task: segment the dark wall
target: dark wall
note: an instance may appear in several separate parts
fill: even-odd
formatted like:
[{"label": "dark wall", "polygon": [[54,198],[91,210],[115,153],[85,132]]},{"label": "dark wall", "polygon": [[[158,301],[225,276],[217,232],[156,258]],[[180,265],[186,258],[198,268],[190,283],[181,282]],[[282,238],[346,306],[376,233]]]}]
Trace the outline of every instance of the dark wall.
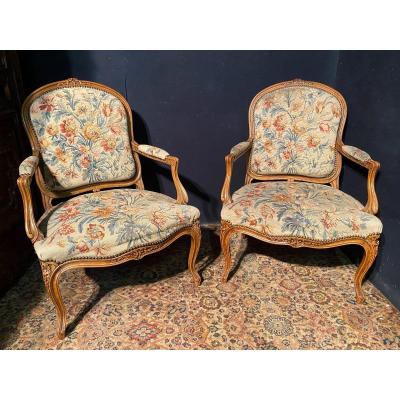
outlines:
[{"label": "dark wall", "polygon": [[[369,151],[383,165],[378,181],[378,194],[381,201],[381,215],[384,225],[384,234],[381,242],[380,255],[370,279],[395,303],[400,307],[400,271],[397,267],[400,246],[395,244],[400,220],[396,197],[396,177],[399,161],[395,111],[400,109],[399,52],[286,51],[56,51],[21,52],[21,63],[27,92],[49,82],[73,76],[78,78],[96,81],[110,86],[124,94],[134,111],[134,125],[137,142],[158,145],[180,158],[180,175],[189,195],[190,203],[200,209],[203,223],[218,222],[220,207],[219,196],[225,173],[224,156],[232,146],[248,137],[247,110],[252,98],[261,89],[276,82],[297,78],[319,81],[335,87],[342,92],[348,102],[349,116],[344,141]],[[168,170],[147,160],[143,163],[145,188],[173,195],[174,191]],[[365,172],[345,164],[342,188],[365,200]],[[235,167],[233,188],[237,188],[244,179],[244,162],[239,162]],[[357,261],[359,250],[354,248],[350,254]]]},{"label": "dark wall", "polygon": [[[400,159],[400,133],[397,124],[400,113],[400,52],[365,51],[340,52],[340,53],[335,86],[345,96],[349,109],[349,114],[344,138],[346,143],[355,145],[360,148],[366,150],[375,159],[381,162],[381,169],[377,179],[377,190],[380,207],[379,217],[382,219],[384,228],[380,243],[379,253],[370,277],[374,284],[400,309],[400,271],[399,267],[400,253],[399,235],[400,229],[400,213],[399,209],[400,197],[399,175]],[[366,172],[360,168],[354,168],[351,163],[345,162],[343,174],[342,189],[362,200],[367,199],[366,188]]]}]

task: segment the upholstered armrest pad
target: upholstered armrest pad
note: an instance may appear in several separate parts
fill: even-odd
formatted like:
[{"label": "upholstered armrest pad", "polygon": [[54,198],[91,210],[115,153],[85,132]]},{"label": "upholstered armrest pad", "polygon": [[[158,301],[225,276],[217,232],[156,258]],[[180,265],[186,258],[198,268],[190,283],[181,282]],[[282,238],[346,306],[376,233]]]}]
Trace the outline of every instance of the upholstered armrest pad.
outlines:
[{"label": "upholstered armrest pad", "polygon": [[252,142],[246,141],[236,144],[230,151],[230,154],[236,157],[242,153],[250,147],[251,143]]},{"label": "upholstered armrest pad", "polygon": [[351,156],[355,159],[361,162],[366,162],[372,159],[368,153],[353,146],[347,145],[343,145],[342,148],[343,152]]},{"label": "upholstered armrest pad", "polygon": [[138,146],[138,150],[141,152],[153,157],[158,158],[162,160],[165,160],[169,155],[169,153],[164,150],[154,146],[142,144]]},{"label": "upholstered armrest pad", "polygon": [[28,157],[20,164],[19,169],[19,175],[28,175],[32,176],[34,173],[37,166],[39,162],[39,158],[36,156],[34,156],[33,155]]}]

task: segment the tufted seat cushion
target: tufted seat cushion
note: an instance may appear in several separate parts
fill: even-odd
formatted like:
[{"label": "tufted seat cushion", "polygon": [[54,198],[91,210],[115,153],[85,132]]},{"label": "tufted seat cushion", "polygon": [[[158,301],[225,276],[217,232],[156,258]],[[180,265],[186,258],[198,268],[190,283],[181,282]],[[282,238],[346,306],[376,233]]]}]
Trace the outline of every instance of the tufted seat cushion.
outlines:
[{"label": "tufted seat cushion", "polygon": [[115,189],[81,195],[60,204],[51,209],[41,220],[39,227],[45,238],[34,243],[34,247],[40,260],[50,260],[61,262],[78,258],[102,258],[115,256],[134,248],[163,241],[171,235],[184,227],[192,225],[199,217],[200,213],[195,207],[179,204],[173,199],[165,195],[149,191],[133,189]]},{"label": "tufted seat cushion", "polygon": [[224,205],[221,214],[222,219],[234,225],[247,227],[264,234],[275,236],[291,236],[304,237],[310,239],[324,241],[354,236],[365,237],[371,234],[382,232],[382,223],[377,217],[362,211],[363,206],[354,198],[339,190],[326,185],[301,182],[275,182],[270,181],[250,184],[243,187],[233,194],[232,203]]}]

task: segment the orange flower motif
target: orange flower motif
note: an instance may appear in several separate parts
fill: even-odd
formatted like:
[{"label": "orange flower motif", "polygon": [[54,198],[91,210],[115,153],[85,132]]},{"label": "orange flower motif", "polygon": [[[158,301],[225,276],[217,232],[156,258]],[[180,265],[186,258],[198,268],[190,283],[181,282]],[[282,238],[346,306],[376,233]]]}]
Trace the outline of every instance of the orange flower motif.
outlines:
[{"label": "orange flower motif", "polygon": [[60,130],[67,138],[70,143],[73,142],[74,138],[76,134],[77,126],[77,124],[74,118],[70,117],[65,119],[64,119],[60,125]]},{"label": "orange flower motif", "polygon": [[295,124],[293,127],[293,131],[298,135],[304,134],[306,132],[306,128],[305,127],[298,124]]},{"label": "orange flower motif", "polygon": [[57,147],[55,150],[55,155],[57,159],[61,162],[66,163],[68,161],[68,157],[67,156],[64,152],[60,147]]},{"label": "orange flower motif", "polygon": [[109,117],[110,116],[112,112],[112,108],[109,104],[103,103],[102,106],[102,112],[105,117]]},{"label": "orange flower motif", "polygon": [[89,107],[88,105],[84,103],[79,103],[76,109],[76,113],[81,116],[87,115],[89,111]]},{"label": "orange flower motif", "polygon": [[325,132],[325,133],[329,131],[330,129],[330,127],[328,123],[322,122],[324,123],[320,123],[319,127],[320,131]]},{"label": "orange flower motif", "polygon": [[45,137],[39,141],[41,148],[46,148],[52,143]]},{"label": "orange flower motif", "polygon": [[99,240],[103,239],[105,235],[104,231],[104,227],[100,225],[96,224],[89,224],[88,228],[86,229],[86,233],[89,238],[93,240]]},{"label": "orange flower motif", "polygon": [[332,105],[331,110],[333,115],[338,118],[339,116],[340,118],[340,108],[336,105]]},{"label": "orange flower motif", "polygon": [[317,113],[321,113],[323,110],[325,106],[323,101],[318,101],[317,103],[316,101],[315,109]]},{"label": "orange flower motif", "polygon": [[307,140],[307,146],[310,148],[315,148],[320,144],[320,140],[311,136],[309,136]]},{"label": "orange flower motif", "polygon": [[79,210],[73,207],[68,207],[58,216],[58,220],[60,221],[64,221],[64,222],[80,214]]},{"label": "orange flower motif", "polygon": [[243,207],[247,207],[251,206],[251,201],[249,200],[244,200],[246,199],[242,200],[239,203],[240,206]]},{"label": "orange flower motif", "polygon": [[291,158],[292,156],[292,155],[291,151],[287,150],[283,152],[283,157],[287,160]]},{"label": "orange flower motif", "polygon": [[263,145],[264,149],[267,153],[270,153],[273,149],[272,141],[268,140],[266,140]]},{"label": "orange flower motif", "polygon": [[301,107],[302,106],[302,102],[301,101],[297,101],[293,103],[291,107],[291,110],[294,112],[298,111]]},{"label": "orange flower motif", "polygon": [[88,246],[85,242],[82,241],[80,242],[76,245],[76,247],[79,251],[81,253],[85,253],[89,251],[89,247]]},{"label": "orange flower motif", "polygon": [[86,139],[94,141],[95,140],[101,135],[100,129],[97,125],[90,123],[86,123],[83,129],[83,135],[84,135]]},{"label": "orange flower motif", "polygon": [[271,124],[270,120],[267,119],[262,122],[262,126],[264,129],[268,129],[269,128]]},{"label": "orange flower motif", "polygon": [[267,108],[267,110],[273,106],[273,101],[272,97],[267,97],[269,98],[266,98],[263,105],[266,110]]},{"label": "orange flower motif", "polygon": [[52,124],[49,124],[46,128],[46,132],[49,136],[53,137],[53,136],[57,135],[58,131],[56,126]]},{"label": "orange flower motif", "polygon": [[284,123],[284,116],[282,115],[278,115],[275,119],[273,123],[273,127],[274,126],[276,131],[280,132],[284,131],[284,130],[286,126]]},{"label": "orange flower motif", "polygon": [[101,145],[105,151],[106,151],[110,152],[114,150],[116,146],[116,140],[113,138],[109,138],[102,140]]},{"label": "orange flower motif", "polygon": [[249,221],[250,226],[256,226],[257,224],[257,219],[255,217],[251,217],[250,216]]},{"label": "orange flower motif", "polygon": [[289,195],[283,194],[276,194],[272,196],[273,201],[276,202],[289,202],[291,201],[291,197]]},{"label": "orange flower motif", "polygon": [[84,168],[88,168],[90,166],[91,162],[90,156],[87,154],[85,154],[81,157],[80,161],[80,165]]},{"label": "orange flower motif", "polygon": [[92,215],[93,215],[100,218],[108,218],[113,212],[113,211],[112,207],[100,207],[102,208],[98,208],[92,211]]},{"label": "orange flower motif", "polygon": [[62,235],[67,235],[75,232],[75,230],[72,226],[67,224],[63,224],[58,231],[59,234]]},{"label": "orange flower motif", "polygon": [[265,204],[261,206],[260,211],[261,215],[265,218],[273,218],[273,217],[275,213],[274,211],[269,205]]},{"label": "orange flower motif", "polygon": [[158,227],[162,227],[167,221],[166,217],[158,211],[154,211],[151,219],[152,223]]}]

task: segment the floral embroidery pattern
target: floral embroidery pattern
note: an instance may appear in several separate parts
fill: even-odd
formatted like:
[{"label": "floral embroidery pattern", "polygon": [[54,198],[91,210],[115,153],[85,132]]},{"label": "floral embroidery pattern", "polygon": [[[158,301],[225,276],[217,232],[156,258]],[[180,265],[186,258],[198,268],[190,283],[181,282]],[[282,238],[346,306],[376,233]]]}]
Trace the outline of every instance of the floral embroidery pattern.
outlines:
[{"label": "floral embroidery pattern", "polygon": [[60,262],[73,258],[88,257],[107,257],[119,254],[132,248],[141,246],[164,240],[179,229],[193,224],[195,220],[199,218],[199,211],[191,206],[177,204],[173,199],[162,194],[148,191],[132,189],[115,189],[106,191],[81,195],[67,201],[57,206],[44,218],[39,227],[45,236],[45,240],[37,241],[34,246],[40,260],[52,260]]},{"label": "floral embroidery pattern", "polygon": [[44,176],[47,184],[52,190],[69,189],[97,182],[124,180],[134,177],[135,165],[130,145],[126,112],[121,102],[111,94],[97,89],[80,87],[53,90],[38,98],[32,104],[30,110],[31,120],[40,145],[42,157],[45,165]]},{"label": "floral embroidery pattern", "polygon": [[364,162],[371,160],[371,159],[370,155],[366,152],[357,148],[357,147],[352,146],[348,145],[343,145],[342,148],[344,151],[345,152],[353,157],[357,160]]},{"label": "floral embroidery pattern", "polygon": [[[214,244],[219,232],[203,228],[201,252],[199,263],[204,281],[200,288],[194,288],[189,272],[185,269],[188,251],[186,240],[178,241],[160,253],[148,256],[141,260],[114,268],[69,271],[61,277],[61,291],[74,307],[68,307],[68,317],[71,322],[84,310],[82,317],[72,332],[61,342],[55,336],[54,307],[45,292],[39,266],[36,261],[21,279],[0,300],[0,348],[15,349],[260,349],[400,349],[400,312],[367,280],[363,286],[367,304],[355,304],[353,280],[356,268],[340,250],[293,249],[287,246],[272,246],[257,240],[232,236],[232,254],[235,265],[240,261],[240,266],[225,285],[220,282],[221,270],[220,248]],[[296,287],[288,289],[279,284],[284,280],[297,282]],[[88,302],[99,294],[99,287],[105,294],[97,298],[95,307],[88,307]]]},{"label": "floral embroidery pattern", "polygon": [[230,222],[234,225],[246,226],[262,233],[277,236],[298,236],[316,240],[330,240],[353,236],[365,237],[374,233],[382,233],[382,223],[377,217],[362,211],[363,206],[356,200],[347,194],[329,186],[319,184],[300,182],[289,183],[285,182],[261,182],[244,186],[233,194],[233,202],[224,206],[221,213],[222,219]]},{"label": "floral embroidery pattern", "polygon": [[19,169],[19,175],[33,175],[34,171],[37,166],[39,161],[38,157],[34,156],[29,156],[20,164]]},{"label": "floral embroidery pattern", "polygon": [[253,148],[251,153],[250,166],[253,172],[260,174],[281,174],[300,175],[314,177],[325,177],[330,175],[334,169],[335,163],[335,147],[336,137],[341,116],[341,109],[339,101],[332,95],[320,89],[296,86],[296,87],[278,89],[263,96],[258,100],[254,110],[255,131]]}]

